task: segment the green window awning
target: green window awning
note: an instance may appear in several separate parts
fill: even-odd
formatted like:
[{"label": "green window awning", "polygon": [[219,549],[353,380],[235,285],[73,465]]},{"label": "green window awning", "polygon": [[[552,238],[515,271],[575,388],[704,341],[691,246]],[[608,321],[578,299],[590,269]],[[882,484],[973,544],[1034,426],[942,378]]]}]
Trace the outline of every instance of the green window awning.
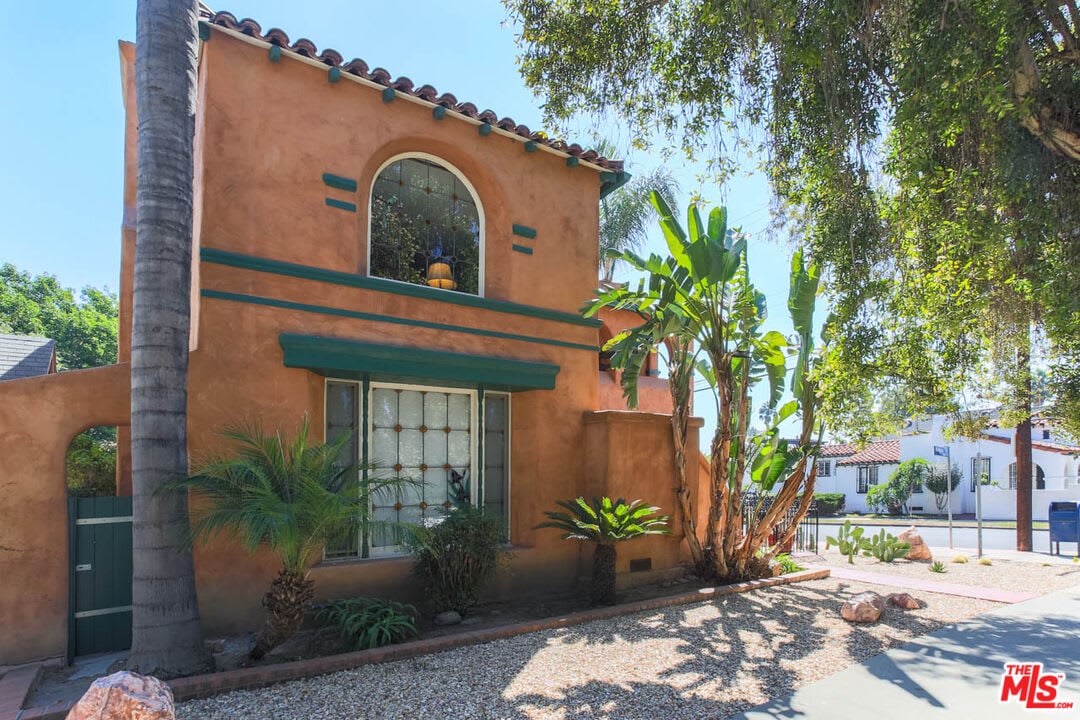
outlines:
[{"label": "green window awning", "polygon": [[285,366],[307,369],[325,376],[352,379],[368,378],[386,381],[444,385],[454,387],[476,387],[512,391],[555,388],[555,379],[561,367],[553,364],[365,342],[336,338],[283,333],[278,337],[283,350]]}]

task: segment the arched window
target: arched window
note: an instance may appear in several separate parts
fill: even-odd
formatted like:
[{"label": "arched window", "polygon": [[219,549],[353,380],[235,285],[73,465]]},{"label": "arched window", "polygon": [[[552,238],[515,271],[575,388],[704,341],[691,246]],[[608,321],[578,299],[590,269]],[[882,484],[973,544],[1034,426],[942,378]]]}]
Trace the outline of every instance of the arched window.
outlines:
[{"label": "arched window", "polygon": [[[1037,490],[1041,490],[1045,489],[1045,473],[1039,464],[1033,463],[1033,469],[1032,476],[1033,482],[1032,487]],[[1016,463],[1012,462],[1009,468],[1009,489],[1015,489],[1017,485],[1017,474]]]},{"label": "arched window", "polygon": [[369,242],[369,275],[477,295],[482,294],[483,212],[476,195],[464,177],[435,158],[417,153],[394,158],[379,171],[372,187]]}]

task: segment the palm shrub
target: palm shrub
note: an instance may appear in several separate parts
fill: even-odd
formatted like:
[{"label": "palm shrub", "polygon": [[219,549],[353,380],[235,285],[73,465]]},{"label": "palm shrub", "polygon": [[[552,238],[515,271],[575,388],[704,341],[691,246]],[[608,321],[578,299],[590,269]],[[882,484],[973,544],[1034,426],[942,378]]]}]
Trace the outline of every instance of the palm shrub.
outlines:
[{"label": "palm shrub", "polygon": [[308,444],[309,420],[305,417],[293,439],[263,432],[257,425],[232,428],[220,433],[233,444],[233,453],[214,456],[201,464],[193,474],[170,485],[175,488],[188,488],[202,500],[191,527],[191,541],[206,541],[223,530],[234,533],[251,553],[264,546],[278,555],[283,566],[262,599],[268,615],[250,655],[257,660],[297,632],[313,599],[314,583],[308,577],[308,566],[326,544],[341,541],[359,526],[371,523],[371,497],[393,492],[414,481],[407,478],[361,478],[356,466],[343,461],[342,454],[348,440],[348,433],[330,443]]},{"label": "palm shrub", "polygon": [[594,498],[588,503],[582,496],[572,501],[557,501],[567,512],[545,511],[549,520],[539,524],[535,528],[554,528],[563,532],[563,538],[594,542],[591,594],[592,605],[614,605],[616,601],[616,543],[647,535],[669,534],[668,526],[669,516],[656,515],[660,508],[645,505],[640,499],[627,504],[622,498],[613,501],[610,497]]},{"label": "palm shrub", "polygon": [[406,543],[414,559],[414,572],[424,581],[425,595],[438,612],[452,610],[463,613],[476,604],[504,554],[502,547],[506,539],[506,533],[500,521],[483,510],[465,502],[458,505],[433,527],[411,526],[406,534]]}]

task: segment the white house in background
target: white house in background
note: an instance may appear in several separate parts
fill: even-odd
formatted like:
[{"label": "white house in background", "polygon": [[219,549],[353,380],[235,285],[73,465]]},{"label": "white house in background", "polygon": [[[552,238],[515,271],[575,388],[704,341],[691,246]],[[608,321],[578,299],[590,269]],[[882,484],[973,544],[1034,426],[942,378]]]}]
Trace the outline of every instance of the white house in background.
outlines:
[{"label": "white house in background", "polygon": [[[902,461],[921,457],[931,464],[944,466],[947,458],[934,456],[934,447],[948,447],[953,465],[961,469],[962,480],[951,497],[953,514],[976,514],[976,478],[986,475],[991,484],[982,486],[983,518],[994,520],[1015,520],[1016,465],[1012,429],[1002,427],[991,418],[980,440],[955,439],[947,442],[941,430],[950,422],[949,416],[936,416],[911,425],[900,438],[867,444],[861,449],[853,445],[829,445],[822,448],[818,468],[816,491],[844,493],[846,510],[854,512],[866,512],[866,493],[869,486],[886,480]],[[1052,421],[1036,417],[1032,429],[1033,482],[1033,520],[1046,520],[1049,502],[1061,500],[1080,501],[1080,447],[1068,443],[1056,435]],[[939,512],[932,492],[915,492],[908,503],[912,512],[934,514]]]}]

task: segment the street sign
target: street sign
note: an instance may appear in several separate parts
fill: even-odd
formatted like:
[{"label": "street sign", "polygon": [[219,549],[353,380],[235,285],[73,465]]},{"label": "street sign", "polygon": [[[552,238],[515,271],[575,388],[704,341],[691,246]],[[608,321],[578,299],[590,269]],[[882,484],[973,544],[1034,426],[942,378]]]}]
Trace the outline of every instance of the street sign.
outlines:
[{"label": "street sign", "polygon": [[934,456],[950,457],[949,449],[947,446],[934,446]]}]

